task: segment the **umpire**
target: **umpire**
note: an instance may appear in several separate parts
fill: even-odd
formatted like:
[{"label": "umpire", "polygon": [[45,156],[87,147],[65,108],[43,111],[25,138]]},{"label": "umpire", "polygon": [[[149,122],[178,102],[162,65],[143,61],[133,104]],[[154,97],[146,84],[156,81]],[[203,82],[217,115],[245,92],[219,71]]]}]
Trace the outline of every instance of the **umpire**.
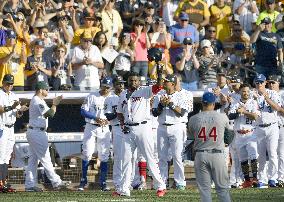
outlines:
[{"label": "umpire", "polygon": [[224,151],[225,146],[224,143],[224,134],[225,128],[229,129],[229,121],[226,115],[218,112],[214,111],[216,97],[212,92],[207,92],[203,94],[202,100],[203,110],[199,113],[191,117],[188,124],[189,134],[194,135],[194,149],[196,153],[194,165],[195,165],[195,169],[196,179],[202,202],[212,202],[211,191],[211,183],[213,179],[216,187],[216,190],[219,200],[223,202],[227,202],[231,201],[229,190],[229,181],[228,172],[225,160]]}]

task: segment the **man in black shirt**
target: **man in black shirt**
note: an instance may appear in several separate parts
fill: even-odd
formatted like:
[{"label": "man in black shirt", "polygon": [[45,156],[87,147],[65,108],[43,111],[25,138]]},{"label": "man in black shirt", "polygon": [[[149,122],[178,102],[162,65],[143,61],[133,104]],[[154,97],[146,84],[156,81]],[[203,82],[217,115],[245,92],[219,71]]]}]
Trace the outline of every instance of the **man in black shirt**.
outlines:
[{"label": "man in black shirt", "polygon": [[[272,23],[270,18],[268,17],[267,17],[262,20],[260,25],[252,35],[250,39],[251,44],[252,43],[256,43],[256,55],[255,59],[256,65],[256,69],[257,73],[262,74],[264,74],[266,77],[270,75],[275,74],[280,71],[282,71],[283,59],[282,45],[281,40],[278,34],[274,33],[271,32],[272,28]],[[277,59],[278,56],[278,61]]]}]

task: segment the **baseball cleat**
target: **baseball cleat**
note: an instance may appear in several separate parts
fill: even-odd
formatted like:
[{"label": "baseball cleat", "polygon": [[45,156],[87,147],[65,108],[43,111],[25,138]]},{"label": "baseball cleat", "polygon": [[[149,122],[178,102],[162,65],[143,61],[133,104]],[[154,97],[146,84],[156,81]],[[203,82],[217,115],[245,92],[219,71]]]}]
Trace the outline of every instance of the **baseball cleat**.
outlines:
[{"label": "baseball cleat", "polygon": [[101,187],[101,191],[110,191],[110,189],[107,185],[106,183],[103,183]]},{"label": "baseball cleat", "polygon": [[138,190],[146,190],[147,189],[147,185],[146,182],[143,182],[138,186]]},{"label": "baseball cleat", "polygon": [[268,186],[271,187],[277,187],[276,184],[277,183],[273,180],[269,180],[268,182]]},{"label": "baseball cleat", "polygon": [[112,196],[115,197],[121,196],[120,193],[119,193],[116,191],[112,193]]},{"label": "baseball cleat", "polygon": [[28,188],[25,188],[25,191],[28,192],[43,192],[43,189],[42,189],[38,187],[32,187]]},{"label": "baseball cleat", "polygon": [[257,188],[258,180],[257,178],[253,178],[252,181],[252,185],[255,189],[256,186]]},{"label": "baseball cleat", "polygon": [[242,185],[243,188],[252,188],[253,184],[252,185],[252,181],[248,180],[245,180]]},{"label": "baseball cleat", "polygon": [[181,185],[177,185],[176,188],[178,190],[185,190],[187,188],[185,186]]},{"label": "baseball cleat", "polygon": [[163,190],[159,190],[157,191],[157,195],[158,197],[162,197],[166,194],[166,190],[165,189]]},{"label": "baseball cleat", "polygon": [[266,188],[265,184],[261,182],[258,182],[257,184],[257,188]]},{"label": "baseball cleat", "polygon": [[57,186],[53,188],[53,189],[58,191],[64,189],[65,189],[70,185],[70,181],[61,181],[61,183]]},{"label": "baseball cleat", "polygon": [[5,193],[15,193],[16,191],[16,189],[12,188],[11,185],[4,185],[0,187],[0,192]]},{"label": "baseball cleat", "polygon": [[87,184],[87,180],[82,178],[80,182],[80,184],[77,190],[80,191],[84,191],[84,189]]},{"label": "baseball cleat", "polygon": [[281,188],[283,188],[284,186],[284,181],[280,180],[278,180],[277,186]]}]

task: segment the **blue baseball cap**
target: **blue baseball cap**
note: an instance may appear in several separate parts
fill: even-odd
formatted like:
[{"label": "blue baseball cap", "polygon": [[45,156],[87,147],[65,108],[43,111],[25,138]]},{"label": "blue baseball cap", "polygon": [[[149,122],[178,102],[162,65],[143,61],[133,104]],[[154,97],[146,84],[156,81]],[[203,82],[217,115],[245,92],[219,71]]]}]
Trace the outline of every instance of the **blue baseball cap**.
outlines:
[{"label": "blue baseball cap", "polygon": [[110,87],[114,86],[113,85],[112,78],[108,77],[106,77],[102,79],[101,82],[101,86]]},{"label": "blue baseball cap", "polygon": [[266,81],[266,77],[262,74],[259,74],[255,77],[254,82],[262,82]]},{"label": "blue baseball cap", "polygon": [[189,20],[189,17],[187,13],[183,12],[181,12],[179,16],[179,19],[182,20]]},{"label": "blue baseball cap", "polygon": [[7,38],[12,39],[10,38],[16,39],[16,33],[12,30],[7,30],[5,31],[6,33]]},{"label": "blue baseball cap", "polygon": [[207,104],[214,103],[215,103],[216,97],[214,93],[210,92],[205,92],[202,97],[202,102],[205,103],[209,103]]}]

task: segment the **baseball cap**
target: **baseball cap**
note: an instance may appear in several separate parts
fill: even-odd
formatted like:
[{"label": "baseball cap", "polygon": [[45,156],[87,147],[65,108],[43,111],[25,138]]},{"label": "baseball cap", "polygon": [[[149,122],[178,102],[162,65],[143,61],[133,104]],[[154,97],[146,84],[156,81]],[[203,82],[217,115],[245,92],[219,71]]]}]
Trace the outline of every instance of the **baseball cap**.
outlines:
[{"label": "baseball cap", "polygon": [[218,68],[217,71],[217,75],[221,75],[225,76],[226,74],[225,70],[222,68]]},{"label": "baseball cap", "polygon": [[205,92],[202,97],[202,102],[205,103],[210,104],[211,103],[215,103],[216,98],[215,94],[214,94],[211,92]]},{"label": "baseball cap", "polygon": [[43,89],[44,90],[48,90],[49,88],[48,84],[47,83],[43,81],[40,81],[36,83],[35,88],[37,90]]},{"label": "baseball cap", "polygon": [[211,42],[209,40],[205,39],[203,40],[202,40],[200,44],[202,50],[204,47],[211,47]]},{"label": "baseball cap", "polygon": [[266,77],[262,74],[258,74],[255,78],[254,81],[257,82],[262,82],[266,81]]},{"label": "baseball cap", "polygon": [[14,84],[14,76],[10,74],[6,74],[6,76],[5,74],[2,81],[9,84]]},{"label": "baseball cap", "polygon": [[177,79],[175,75],[171,74],[168,74],[164,79],[164,81],[169,82],[171,82],[176,83]]},{"label": "baseball cap", "polygon": [[268,17],[266,17],[262,19],[261,22],[261,23],[268,24],[272,23],[271,19]]},{"label": "baseball cap", "polygon": [[271,4],[275,3],[275,0],[266,0],[266,4]]},{"label": "baseball cap", "polygon": [[236,75],[237,76],[232,76],[230,80],[231,80],[231,83],[241,83],[242,80],[241,77],[240,77]]},{"label": "baseball cap", "polygon": [[179,16],[179,19],[182,20],[189,20],[189,17],[187,13],[183,12],[181,12]]},{"label": "baseball cap", "polygon": [[113,83],[111,78],[110,77],[106,77],[102,79],[101,82],[101,86],[110,87],[112,87]]},{"label": "baseball cap", "polygon": [[95,20],[95,16],[94,18],[93,14],[86,10],[84,10],[83,13],[83,18],[94,20]]},{"label": "baseball cap", "polygon": [[146,8],[154,8],[155,7],[153,3],[149,1],[144,4]]},{"label": "baseball cap", "polygon": [[126,81],[125,82],[121,76],[117,76],[113,79],[113,83],[125,83]]},{"label": "baseball cap", "polygon": [[45,46],[44,41],[40,40],[36,40],[34,44],[34,46],[40,46],[44,47]]},{"label": "baseball cap", "polygon": [[281,80],[281,76],[279,75],[270,75],[269,77],[268,75],[267,81],[273,81],[280,82]]},{"label": "baseball cap", "polygon": [[12,30],[11,31],[10,29],[5,31],[6,33],[6,37],[10,39],[12,39],[10,38],[16,39],[16,33]]}]

